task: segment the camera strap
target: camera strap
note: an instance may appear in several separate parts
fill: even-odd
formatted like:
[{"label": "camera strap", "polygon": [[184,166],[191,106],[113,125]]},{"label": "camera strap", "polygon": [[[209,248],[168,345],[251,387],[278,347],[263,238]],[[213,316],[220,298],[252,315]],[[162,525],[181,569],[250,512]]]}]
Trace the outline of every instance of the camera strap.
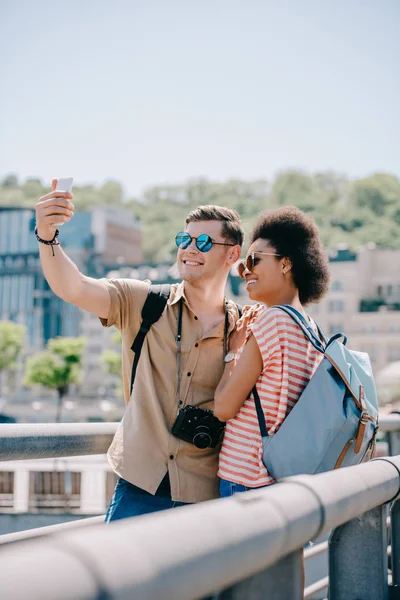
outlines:
[{"label": "camera strap", "polygon": [[[177,364],[178,380],[177,387],[178,409],[178,415],[182,404],[181,397],[181,355],[182,333],[182,326],[183,304],[183,298],[181,298],[179,302],[178,314],[177,321],[177,334],[176,338],[177,352]],[[223,359],[227,353],[227,340],[229,324],[229,316],[228,311],[227,304],[225,301],[225,320],[224,327],[223,350]]]}]

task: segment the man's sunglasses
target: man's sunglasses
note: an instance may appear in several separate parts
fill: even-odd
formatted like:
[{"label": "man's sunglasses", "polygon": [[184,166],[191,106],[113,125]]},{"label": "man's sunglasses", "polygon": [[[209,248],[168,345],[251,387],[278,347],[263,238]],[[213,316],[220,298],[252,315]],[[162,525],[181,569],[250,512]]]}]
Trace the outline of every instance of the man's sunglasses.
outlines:
[{"label": "man's sunglasses", "polygon": [[267,255],[272,256],[281,257],[282,255],[276,253],[254,252],[247,256],[246,260],[239,263],[237,268],[239,277],[244,279],[244,271],[252,272],[255,266],[259,263],[260,259],[255,256],[258,255]]},{"label": "man's sunglasses", "polygon": [[216,242],[207,234],[202,234],[197,237],[192,237],[186,232],[179,232],[175,237],[175,242],[178,248],[183,249],[187,249],[190,245],[194,239],[196,247],[199,251],[204,253],[210,251],[213,245],[235,246],[235,244]]}]

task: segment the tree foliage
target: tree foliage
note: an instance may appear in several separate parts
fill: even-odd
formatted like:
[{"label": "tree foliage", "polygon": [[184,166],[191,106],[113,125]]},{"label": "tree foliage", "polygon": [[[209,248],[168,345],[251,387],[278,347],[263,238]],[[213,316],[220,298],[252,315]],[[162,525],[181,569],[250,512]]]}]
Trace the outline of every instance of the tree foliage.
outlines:
[{"label": "tree foliage", "polygon": [[56,390],[58,394],[58,403],[56,421],[60,421],[61,417],[63,398],[68,391],[70,385],[81,381],[83,373],[81,367],[83,349],[85,344],[85,339],[82,337],[75,338],[71,337],[61,337],[49,340],[46,350],[35,354],[27,359],[25,370],[24,384],[28,387],[39,384],[50,389]]},{"label": "tree foliage", "polygon": [[117,378],[121,378],[122,368],[122,360],[121,353],[114,351],[116,350],[107,349],[109,350],[104,350],[100,357],[101,362],[105,366],[107,373]]},{"label": "tree foliage", "polygon": [[[90,210],[95,206],[115,204],[131,209],[142,223],[144,256],[147,261],[155,263],[172,261],[176,254],[173,234],[182,229],[188,212],[200,204],[216,204],[236,209],[241,216],[245,232],[249,233],[258,214],[265,209],[291,204],[313,214],[320,228],[323,241],[329,247],[341,243],[347,243],[352,249],[371,241],[379,246],[400,248],[400,237],[398,233],[400,222],[400,180],[392,174],[376,173],[364,178],[352,181],[343,175],[330,171],[312,174],[299,170],[291,169],[278,173],[273,182],[265,180],[244,181],[234,179],[224,182],[212,182],[205,179],[193,179],[181,185],[153,186],[145,191],[141,199],[124,197],[123,190],[118,182],[110,180],[99,186],[87,185],[74,187],[74,203],[77,210]],[[38,198],[49,190],[39,179],[31,178],[22,183],[13,175],[7,175],[0,186],[0,205],[9,205],[33,207]]]},{"label": "tree foliage", "polygon": [[103,366],[107,374],[113,377],[115,384],[115,389],[117,396],[123,396],[122,385],[122,359],[121,350],[122,338],[121,333],[116,329],[112,334],[111,339],[116,349],[108,349],[103,351],[100,357],[100,362]]},{"label": "tree foliage", "polygon": [[25,334],[25,327],[10,321],[2,321],[0,324],[0,371],[14,368],[18,357],[22,351]]}]

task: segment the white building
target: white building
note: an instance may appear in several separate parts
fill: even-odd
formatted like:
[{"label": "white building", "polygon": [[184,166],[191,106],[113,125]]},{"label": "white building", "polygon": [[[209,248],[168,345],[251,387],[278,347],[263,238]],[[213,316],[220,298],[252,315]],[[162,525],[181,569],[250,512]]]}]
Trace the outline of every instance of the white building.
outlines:
[{"label": "white building", "polygon": [[110,469],[105,455],[94,455],[65,458],[1,462],[0,474],[0,534],[8,533],[62,522],[84,517],[104,514],[110,502],[117,479],[115,474]]},{"label": "white building", "polygon": [[[382,249],[376,248],[373,243],[353,253],[343,246],[330,256],[331,283],[329,292],[320,303],[309,306],[307,310],[320,325],[328,337],[342,331],[348,336],[348,348],[369,352],[375,375],[389,363],[400,359],[400,250]],[[240,296],[234,299],[242,304],[250,303],[243,286],[240,286]],[[375,310],[365,310],[374,306]]]}]

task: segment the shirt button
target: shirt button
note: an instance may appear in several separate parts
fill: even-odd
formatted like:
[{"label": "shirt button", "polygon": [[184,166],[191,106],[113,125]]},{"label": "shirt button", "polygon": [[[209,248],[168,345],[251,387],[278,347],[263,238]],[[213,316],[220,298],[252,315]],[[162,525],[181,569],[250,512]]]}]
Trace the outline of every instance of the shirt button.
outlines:
[{"label": "shirt button", "polygon": [[179,400],[178,404],[180,407],[183,403],[183,401],[181,400]]},{"label": "shirt button", "polygon": [[198,320],[198,317],[196,316],[193,317],[195,318],[193,319]]},{"label": "shirt button", "polygon": [[191,376],[191,372],[189,372],[188,371],[187,376]]},{"label": "shirt button", "polygon": [[174,458],[173,454],[172,456],[171,454],[169,457],[170,460],[173,460]]},{"label": "shirt button", "polygon": [[195,344],[196,349],[199,345],[198,343],[195,343]]}]

